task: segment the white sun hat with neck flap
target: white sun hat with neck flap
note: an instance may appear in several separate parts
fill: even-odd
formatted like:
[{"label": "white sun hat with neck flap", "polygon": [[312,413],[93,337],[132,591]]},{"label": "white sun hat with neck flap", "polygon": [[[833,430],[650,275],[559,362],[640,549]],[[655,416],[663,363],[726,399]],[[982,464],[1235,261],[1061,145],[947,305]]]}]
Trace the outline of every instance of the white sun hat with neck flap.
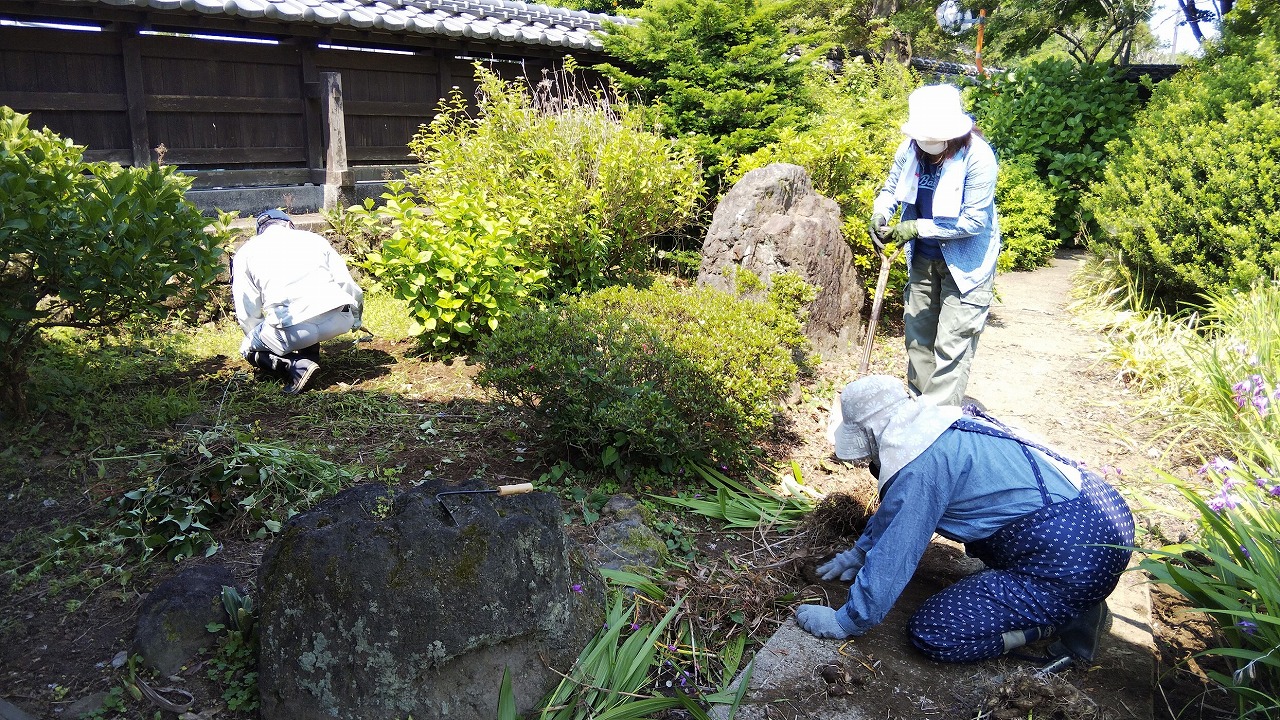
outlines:
[{"label": "white sun hat with neck flap", "polygon": [[913,91],[909,97],[909,119],[902,127],[902,132],[917,141],[940,142],[962,137],[974,128],[974,120],[964,111],[959,89],[950,85],[928,85]]},{"label": "white sun hat with neck flap", "polygon": [[837,457],[844,460],[859,460],[867,458],[880,463],[879,484],[881,488],[899,471],[927,449],[962,413],[959,407],[940,407],[912,396],[899,379],[888,376],[867,376],[847,384],[833,404],[827,432],[829,440],[834,444]]}]

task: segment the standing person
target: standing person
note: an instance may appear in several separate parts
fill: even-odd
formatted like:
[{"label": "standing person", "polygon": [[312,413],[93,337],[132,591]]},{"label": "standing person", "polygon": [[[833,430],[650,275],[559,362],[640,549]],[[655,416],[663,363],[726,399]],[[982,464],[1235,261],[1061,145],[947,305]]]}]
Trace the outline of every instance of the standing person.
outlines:
[{"label": "standing person", "polygon": [[[885,185],[875,200],[869,230],[879,238],[905,244],[909,269],[904,314],[908,388],[938,405],[961,405],[979,336],[984,327],[991,301],[1000,241],[995,202],[997,163],[993,152],[962,107],[959,89],[946,85],[921,86],[909,96],[909,120],[901,129],[908,136],[898,148]],[[901,220],[894,225],[887,222],[901,208]]]},{"label": "standing person", "polygon": [[284,392],[291,394],[301,392],[319,367],[319,343],[361,327],[363,292],[352,278],[344,261],[320,235],[296,229],[289,215],[277,209],[269,209],[256,217],[257,234],[244,243],[234,256],[232,263],[232,287],[238,321],[246,335],[240,350],[243,356],[254,367],[283,376],[288,382]]},{"label": "standing person", "polygon": [[879,484],[880,504],[855,545],[816,569],[824,580],[852,581],[847,602],[839,610],[819,605],[800,605],[795,612],[797,624],[815,636],[840,639],[865,633],[885,617],[912,576],[934,533],[965,544],[967,553],[982,560],[987,568],[964,578],[925,601],[912,616],[907,627],[913,644],[930,658],[950,663],[989,659],[1041,638],[1056,635],[1065,651],[1091,661],[1105,613],[1105,598],[1113,591],[1129,560],[1135,521],[1121,495],[1097,475],[1043,447],[1018,437],[993,419],[965,417],[959,408],[937,406],[910,395],[897,378],[870,375],[848,384],[839,396],[828,432],[839,459],[868,460]]}]

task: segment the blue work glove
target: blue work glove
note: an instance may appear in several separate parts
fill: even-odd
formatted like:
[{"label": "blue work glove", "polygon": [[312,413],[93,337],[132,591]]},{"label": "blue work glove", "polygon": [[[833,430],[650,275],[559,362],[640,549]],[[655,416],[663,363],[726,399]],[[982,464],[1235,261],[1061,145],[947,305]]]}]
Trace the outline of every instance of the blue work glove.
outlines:
[{"label": "blue work glove", "polygon": [[822,580],[829,581],[838,579],[845,582],[852,580],[865,562],[865,554],[855,547],[838,554],[831,560],[817,567],[816,572]]},{"label": "blue work glove", "polygon": [[844,639],[850,636],[839,623],[836,617],[836,611],[829,607],[818,605],[801,605],[796,608],[795,613],[796,622],[801,628],[814,635],[821,638]]},{"label": "blue work glove", "polygon": [[888,223],[886,217],[879,213],[875,213],[871,217],[867,228],[873,237],[882,240],[887,236],[889,229]]},{"label": "blue work glove", "polygon": [[888,235],[896,243],[900,245],[908,241],[919,237],[919,232],[917,226],[917,222],[913,220],[909,220],[895,224],[889,228]]}]

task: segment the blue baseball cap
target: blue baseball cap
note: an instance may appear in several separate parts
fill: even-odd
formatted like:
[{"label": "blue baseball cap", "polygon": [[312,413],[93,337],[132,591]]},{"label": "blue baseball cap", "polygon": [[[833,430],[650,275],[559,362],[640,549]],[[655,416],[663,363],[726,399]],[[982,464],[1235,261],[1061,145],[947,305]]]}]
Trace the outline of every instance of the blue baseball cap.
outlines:
[{"label": "blue baseball cap", "polygon": [[281,210],[275,208],[271,208],[264,211],[256,217],[256,224],[259,231],[263,228],[264,224],[273,220],[279,220],[292,224],[292,220],[290,216]]}]

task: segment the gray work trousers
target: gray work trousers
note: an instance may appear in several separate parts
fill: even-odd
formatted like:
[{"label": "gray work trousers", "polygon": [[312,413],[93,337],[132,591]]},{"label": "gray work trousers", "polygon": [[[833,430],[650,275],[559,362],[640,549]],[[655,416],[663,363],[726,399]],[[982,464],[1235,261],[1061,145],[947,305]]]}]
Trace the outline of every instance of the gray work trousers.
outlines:
[{"label": "gray work trousers", "polygon": [[248,341],[242,349],[243,356],[254,350],[267,350],[276,355],[282,356],[294,351],[308,347],[351,331],[354,325],[354,318],[348,305],[324,313],[317,317],[286,327],[274,327],[263,322],[259,324],[249,336]]},{"label": "gray work trousers", "polygon": [[904,311],[905,341],[908,359],[907,380],[912,392],[938,405],[962,405],[972,360],[987,318],[993,294],[994,274],[980,285],[967,293],[961,294],[945,262],[917,257],[913,258],[909,272]]}]

